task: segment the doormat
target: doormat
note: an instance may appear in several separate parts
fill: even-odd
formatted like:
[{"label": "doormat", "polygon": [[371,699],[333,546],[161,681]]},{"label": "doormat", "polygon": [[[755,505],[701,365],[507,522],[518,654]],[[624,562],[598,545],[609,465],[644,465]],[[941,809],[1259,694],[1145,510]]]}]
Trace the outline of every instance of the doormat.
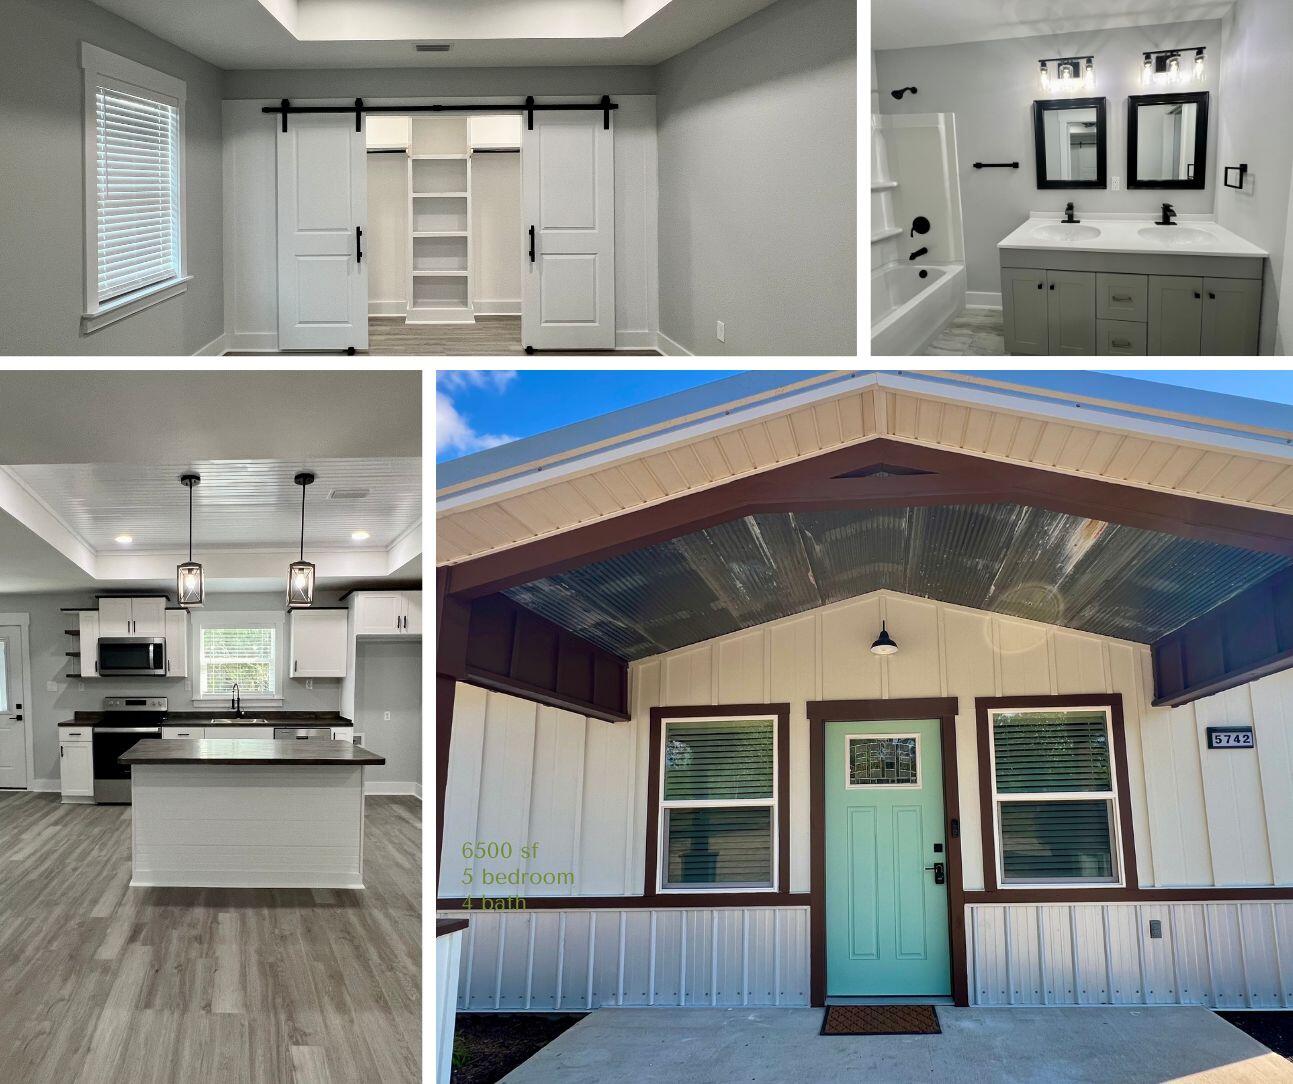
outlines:
[{"label": "doormat", "polygon": [[832,1036],[915,1034],[942,1034],[934,1005],[840,1005],[826,1007],[820,1034]]}]

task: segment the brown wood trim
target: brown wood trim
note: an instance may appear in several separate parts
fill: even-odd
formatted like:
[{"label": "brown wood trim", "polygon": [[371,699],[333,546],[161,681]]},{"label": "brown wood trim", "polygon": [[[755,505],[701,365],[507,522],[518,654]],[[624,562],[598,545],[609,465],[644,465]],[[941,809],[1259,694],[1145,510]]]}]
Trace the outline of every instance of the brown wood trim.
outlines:
[{"label": "brown wood trim", "polygon": [[940,726],[947,867],[950,966],[953,1001],[958,1006],[968,1006],[968,959],[965,922],[965,899],[961,849],[956,724],[959,700],[955,697],[901,699],[809,701],[806,708],[810,724],[810,1005],[825,1005],[827,983],[826,921],[825,906],[825,724],[831,722],[872,722],[913,719],[938,719]]},{"label": "brown wood trim", "polygon": [[[1031,466],[1000,462],[972,454],[911,444],[890,438],[874,438],[676,498],[452,565],[451,591],[470,597],[479,597],[747,515],[772,511],[905,505],[1010,502],[1191,538],[1293,557],[1293,516],[1068,474]],[[926,473],[893,477],[840,477],[880,462]]]},{"label": "brown wood trim", "polygon": [[1247,888],[1233,887],[1140,888],[1133,890],[1122,888],[1075,888],[969,891],[965,893],[965,904],[1105,903],[1118,902],[1146,903],[1151,902],[1215,902],[1293,900],[1293,886],[1260,886]]},{"label": "brown wood trim", "polygon": [[[540,910],[559,910],[622,909],[626,910],[709,909],[715,910],[766,907],[807,906],[810,901],[809,893],[770,892],[719,892],[696,893],[671,892],[647,896],[584,896],[472,897],[475,905],[471,910],[481,910],[481,902],[487,898],[519,902],[517,909]],[[464,898],[437,898],[436,905],[438,910],[455,911],[463,909]]]},{"label": "brown wood trim", "polygon": [[436,924],[436,937],[446,936],[467,929],[469,924],[468,920],[464,918],[455,918],[453,919],[437,919]]},{"label": "brown wood trim", "polygon": [[610,711],[600,706],[571,697],[565,697],[558,693],[533,685],[487,672],[469,669],[464,682],[478,687],[511,695],[543,705],[557,708],[602,721],[613,723],[628,721],[631,717],[627,712]]},{"label": "brown wood trim", "polygon": [[[698,896],[709,899],[719,896],[726,901],[747,897],[761,898],[775,902],[790,898],[790,793],[789,772],[790,750],[789,731],[790,703],[668,706],[653,707],[650,712],[646,837],[643,898],[656,901],[687,896]],[[776,718],[778,775],[777,784],[778,889],[774,892],[714,892],[698,893],[662,892],[658,891],[660,812],[660,760],[663,720],[717,717],[725,716],[771,716]],[[717,906],[744,906],[737,903],[728,902]]]},{"label": "brown wood trim", "polygon": [[444,821],[456,687],[456,682],[466,676],[467,641],[470,617],[470,604],[449,594],[449,570],[441,568],[436,570],[436,772],[436,845],[433,863],[434,875],[438,881],[443,845]]},{"label": "brown wood trim", "polygon": [[[1044,895],[1053,892],[1066,899],[1076,892],[1084,898],[1098,892],[1114,891],[1136,893],[1139,886],[1127,758],[1125,726],[1121,693],[1082,694],[984,697],[975,698],[977,734],[984,886],[984,893],[1024,902],[1024,895],[1040,892]],[[995,835],[995,811],[992,792],[989,710],[1020,708],[1061,708],[1066,707],[1106,707],[1110,709],[1120,834],[1119,854],[1125,886],[1112,889],[1102,888],[1015,889],[1000,885],[997,879]]]}]

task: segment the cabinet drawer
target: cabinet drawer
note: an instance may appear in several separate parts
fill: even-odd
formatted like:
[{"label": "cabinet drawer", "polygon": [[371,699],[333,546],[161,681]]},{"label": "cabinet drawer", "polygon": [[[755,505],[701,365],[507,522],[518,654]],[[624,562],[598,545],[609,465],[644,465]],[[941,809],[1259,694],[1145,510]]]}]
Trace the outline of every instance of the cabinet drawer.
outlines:
[{"label": "cabinet drawer", "polygon": [[1123,355],[1128,356],[1145,356],[1147,352],[1147,325],[1140,322],[1101,319],[1097,323],[1097,356]]},{"label": "cabinet drawer", "polygon": [[1148,281],[1146,276],[1108,273],[1098,273],[1097,278],[1097,315],[1099,319],[1139,322],[1143,323],[1147,320],[1148,302]]},{"label": "cabinet drawer", "polygon": [[86,727],[66,728],[60,728],[59,733],[59,737],[60,743],[92,742],[92,728],[87,726]]},{"label": "cabinet drawer", "polygon": [[274,728],[270,726],[213,726],[208,729],[205,736],[209,738],[260,738],[269,742],[274,736]]},{"label": "cabinet drawer", "polygon": [[161,731],[164,739],[186,739],[199,740],[206,737],[205,729],[201,727],[179,726],[164,726]]}]

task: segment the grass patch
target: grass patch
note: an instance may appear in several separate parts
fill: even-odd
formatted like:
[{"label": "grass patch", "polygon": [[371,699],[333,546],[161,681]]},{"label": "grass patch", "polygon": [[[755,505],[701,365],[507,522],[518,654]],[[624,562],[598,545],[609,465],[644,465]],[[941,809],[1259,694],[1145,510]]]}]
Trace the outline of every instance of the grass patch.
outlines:
[{"label": "grass patch", "polygon": [[456,1017],[451,1084],[494,1084],[582,1019],[587,1013],[481,1013],[459,1012]]}]

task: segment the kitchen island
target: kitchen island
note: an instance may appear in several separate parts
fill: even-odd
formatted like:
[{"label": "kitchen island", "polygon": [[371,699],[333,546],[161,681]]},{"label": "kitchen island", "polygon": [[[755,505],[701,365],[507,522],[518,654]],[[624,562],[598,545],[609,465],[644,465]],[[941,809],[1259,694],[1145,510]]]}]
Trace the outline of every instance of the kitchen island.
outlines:
[{"label": "kitchen island", "polygon": [[323,888],[362,889],[364,810],[363,776],[365,766],[385,764],[385,758],[344,740],[156,739],[139,742],[118,758],[132,769],[132,886]]}]

